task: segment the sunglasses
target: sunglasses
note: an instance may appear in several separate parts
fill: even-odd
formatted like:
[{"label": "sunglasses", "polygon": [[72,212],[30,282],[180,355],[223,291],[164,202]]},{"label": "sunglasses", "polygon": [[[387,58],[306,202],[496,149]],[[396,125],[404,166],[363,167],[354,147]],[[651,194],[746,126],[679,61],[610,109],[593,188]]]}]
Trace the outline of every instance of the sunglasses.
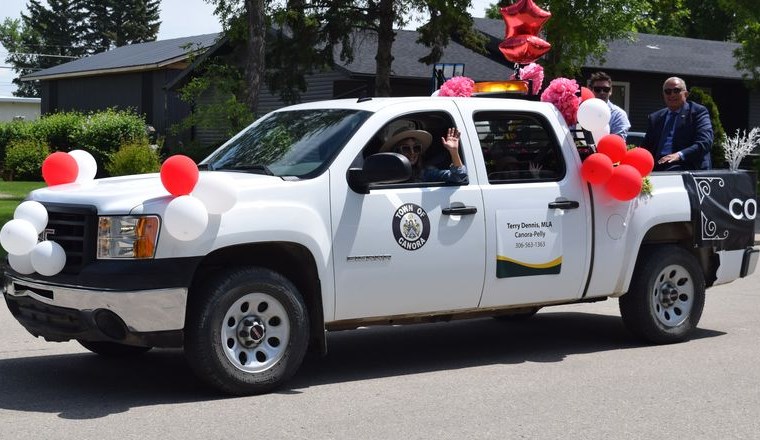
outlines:
[{"label": "sunglasses", "polygon": [[609,87],[593,87],[593,91],[596,93],[609,93],[611,90],[611,88]]},{"label": "sunglasses", "polygon": [[665,95],[670,95],[674,93],[677,94],[681,93],[684,90],[680,88],[666,88],[662,90]]},{"label": "sunglasses", "polygon": [[400,152],[405,154],[409,154],[413,152],[416,153],[420,153],[422,148],[423,147],[419,144],[414,144],[416,145],[401,145],[399,148]]}]

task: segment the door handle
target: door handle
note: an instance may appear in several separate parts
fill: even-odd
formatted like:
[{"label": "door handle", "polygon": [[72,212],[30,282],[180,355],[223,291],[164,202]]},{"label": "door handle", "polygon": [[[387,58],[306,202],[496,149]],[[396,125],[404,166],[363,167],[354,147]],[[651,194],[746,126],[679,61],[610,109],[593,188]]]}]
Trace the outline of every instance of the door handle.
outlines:
[{"label": "door handle", "polygon": [[558,201],[550,202],[547,206],[551,209],[575,209],[579,208],[579,202],[570,200],[564,200],[562,201]]},{"label": "door handle", "polygon": [[442,214],[447,215],[469,215],[477,213],[477,208],[473,206],[456,206],[454,207],[442,208]]}]

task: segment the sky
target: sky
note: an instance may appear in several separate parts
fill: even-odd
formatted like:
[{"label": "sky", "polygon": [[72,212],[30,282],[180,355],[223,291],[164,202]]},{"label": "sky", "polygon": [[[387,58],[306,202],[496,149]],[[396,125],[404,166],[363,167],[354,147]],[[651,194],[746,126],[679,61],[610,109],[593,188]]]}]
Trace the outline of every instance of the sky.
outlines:
[{"label": "sky", "polygon": [[[221,31],[221,26],[213,12],[213,6],[202,0],[161,0],[160,15],[161,24],[158,35],[159,40],[211,33]],[[0,44],[0,96],[11,96],[16,87],[12,83],[15,73],[5,61],[7,50]],[[0,21],[4,21],[6,18],[19,19],[22,11],[26,11],[27,0],[1,0],[2,4],[0,15]],[[475,17],[484,17],[484,12],[490,3],[494,3],[498,0],[473,0],[470,12]]]}]

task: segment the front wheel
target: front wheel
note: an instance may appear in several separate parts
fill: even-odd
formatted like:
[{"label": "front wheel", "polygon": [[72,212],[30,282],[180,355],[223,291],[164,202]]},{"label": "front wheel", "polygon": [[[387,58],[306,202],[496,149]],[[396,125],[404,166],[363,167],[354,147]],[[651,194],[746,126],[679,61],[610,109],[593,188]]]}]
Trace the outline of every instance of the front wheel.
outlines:
[{"label": "front wheel", "polygon": [[627,328],[637,336],[647,341],[659,344],[675,343],[687,339],[697,326],[703,310],[705,299],[705,283],[702,271],[695,257],[684,249],[677,246],[661,246],[648,251],[640,256],[628,292],[620,297],[619,304],[621,315]]},{"label": "front wheel", "polygon": [[185,328],[186,334],[185,352],[191,367],[200,378],[225,393],[240,395],[265,393],[281,385],[294,374],[300,365],[306,352],[309,338],[309,320],[304,302],[293,283],[277,273],[263,268],[244,268],[222,273],[194,293]]}]

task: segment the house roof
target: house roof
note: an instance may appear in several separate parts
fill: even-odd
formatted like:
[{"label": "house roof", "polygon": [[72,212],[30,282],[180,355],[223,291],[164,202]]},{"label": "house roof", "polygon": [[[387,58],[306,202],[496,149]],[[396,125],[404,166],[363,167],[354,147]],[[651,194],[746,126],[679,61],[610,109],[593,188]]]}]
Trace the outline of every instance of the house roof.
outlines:
[{"label": "house roof", "polygon": [[[419,35],[416,31],[404,30],[396,30],[396,35],[392,48],[393,61],[391,71],[394,78],[431,78],[433,73],[433,66],[417,61],[429,53],[430,49],[416,41]],[[464,74],[476,81],[505,79],[512,74],[512,69],[506,61],[502,62],[471,50],[452,40],[443,50],[439,63],[464,63]],[[340,66],[353,74],[364,75],[376,75],[376,64],[375,57],[377,50],[377,39],[375,33],[355,33],[354,38],[354,59],[352,63],[341,62],[336,54],[336,63]]]},{"label": "house roof", "polygon": [[192,54],[210,47],[221,37],[220,33],[208,34],[142,43],[123,46],[26,75],[21,79],[25,81],[36,80],[45,80],[69,77],[87,76],[107,73],[152,70],[186,60]]},{"label": "house roof", "polygon": [[688,38],[646,34],[636,34],[633,41],[623,40],[615,40],[609,43],[605,62],[588,60],[586,66],[617,70],[671,74],[730,79],[742,79],[742,71],[736,69],[734,52],[741,44],[730,42],[702,40]]},{"label": "house roof", "polygon": [[[653,73],[659,73],[718,78],[741,79],[743,73],[735,68],[734,51],[741,46],[737,43],[637,33],[632,40],[618,39],[609,42],[604,62],[589,57],[584,67]],[[483,33],[499,41],[503,40],[505,33],[505,23],[498,19],[474,18],[474,26]]]}]

